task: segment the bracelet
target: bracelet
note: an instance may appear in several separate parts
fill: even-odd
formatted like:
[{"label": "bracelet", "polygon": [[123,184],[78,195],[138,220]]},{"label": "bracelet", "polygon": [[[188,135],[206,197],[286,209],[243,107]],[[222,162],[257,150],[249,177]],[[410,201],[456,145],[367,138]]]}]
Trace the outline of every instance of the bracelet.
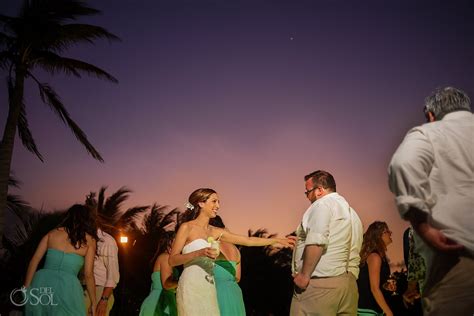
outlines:
[{"label": "bracelet", "polygon": [[109,297],[103,296],[101,296],[100,300],[103,301],[108,301]]}]

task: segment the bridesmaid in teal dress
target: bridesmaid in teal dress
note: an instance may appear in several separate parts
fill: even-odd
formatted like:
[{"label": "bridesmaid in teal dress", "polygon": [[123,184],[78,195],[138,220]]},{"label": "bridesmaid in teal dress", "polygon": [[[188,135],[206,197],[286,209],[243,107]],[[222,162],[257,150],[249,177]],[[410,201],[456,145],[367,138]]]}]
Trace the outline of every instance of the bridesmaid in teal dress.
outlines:
[{"label": "bridesmaid in teal dress", "polygon": [[[241,277],[240,254],[239,250],[235,245],[221,241],[220,242],[220,253],[215,262],[214,271],[214,276],[217,293],[219,308],[221,316],[245,316],[245,306],[241,289],[237,282],[239,282]],[[210,219],[210,224],[216,227],[225,228],[225,226],[220,216],[217,215],[215,218]]]},{"label": "bridesmaid in teal dress", "polygon": [[178,275],[178,271],[170,266],[168,262],[170,248],[175,235],[175,232],[166,232],[159,240],[157,250],[155,256],[153,272],[151,276],[152,281],[151,292],[143,302],[140,311],[140,316],[177,316],[176,291]]},{"label": "bridesmaid in teal dress", "polygon": [[[86,310],[83,290],[77,275],[80,269],[84,266],[84,274],[89,297],[96,298],[93,271],[93,264],[96,251],[97,229],[95,215],[88,207],[76,204],[67,211],[65,219],[58,228],[52,230],[42,238],[29,264],[24,285],[27,290],[27,300],[25,308],[25,315],[86,316]],[[38,271],[35,270],[45,254],[46,256],[44,267]],[[92,313],[95,314],[96,301],[92,305]]]}]

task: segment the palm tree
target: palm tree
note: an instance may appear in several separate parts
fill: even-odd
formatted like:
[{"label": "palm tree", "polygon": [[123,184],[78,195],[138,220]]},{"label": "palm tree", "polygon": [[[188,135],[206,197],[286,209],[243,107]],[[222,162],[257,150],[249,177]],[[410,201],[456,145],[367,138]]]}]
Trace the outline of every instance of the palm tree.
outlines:
[{"label": "palm tree", "polygon": [[24,0],[19,15],[15,17],[0,15],[0,67],[7,71],[7,81],[9,101],[9,109],[4,131],[0,146],[0,237],[3,232],[9,177],[16,131],[26,149],[33,153],[43,162],[43,158],[36,145],[28,124],[26,106],[24,102],[24,87],[26,78],[32,79],[38,86],[42,102],[48,105],[53,111],[72,131],[75,136],[95,160],[103,161],[102,157],[89,141],[86,135],[72,119],[58,95],[50,85],[42,82],[33,74],[33,70],[40,69],[51,74],[62,73],[79,77],[83,74],[92,75],[116,83],[117,79],[105,71],[93,65],[83,61],[62,56],[65,51],[73,45],[82,42],[93,43],[96,39],[105,38],[111,40],[118,40],[117,36],[100,27],[86,24],[73,23],[77,18],[101,13],[78,0]]},{"label": "palm tree", "polygon": [[[240,284],[243,294],[246,310],[246,314],[250,316],[271,315],[288,315],[290,307],[293,287],[291,273],[291,250],[287,249],[283,249],[276,251],[270,247],[241,247],[242,276]],[[270,238],[275,236],[275,234],[269,234],[266,229],[260,229],[254,232],[250,229],[247,236]]]},{"label": "palm tree", "polygon": [[86,198],[86,204],[97,209],[98,216],[101,220],[102,228],[112,235],[116,236],[118,231],[124,230],[125,231],[139,231],[136,221],[142,213],[148,210],[150,206],[137,206],[130,208],[125,211],[121,210],[122,205],[128,198],[131,192],[128,188],[124,187],[119,188],[117,191],[107,198],[105,196],[106,187],[102,186],[97,195],[95,192],[91,192]]},{"label": "palm tree", "polygon": [[[17,246],[23,244],[28,238],[30,232],[34,230],[34,225],[37,221],[37,216],[33,215],[36,214],[31,212],[31,208],[28,203],[23,200],[20,196],[16,195],[8,194],[7,201],[6,210],[12,214],[20,221],[21,225],[16,225],[15,233],[15,237],[13,237],[14,243]],[[15,178],[12,175],[9,180],[9,186],[17,188],[20,188],[20,182]],[[4,249],[7,250],[8,248]]]},{"label": "palm tree", "polygon": [[155,203],[152,206],[150,210],[143,219],[143,227],[141,231],[142,233],[137,240],[137,247],[143,254],[141,257],[144,263],[151,269],[154,263],[157,242],[166,232],[174,230],[179,212],[178,208],[171,209],[169,212],[167,206],[161,206]]},{"label": "palm tree", "polygon": [[177,207],[166,213],[167,207],[165,206],[161,206],[155,203],[152,206],[149,213],[144,217],[143,223],[144,225],[143,229],[145,235],[155,236],[159,236],[164,232],[168,230],[172,230],[170,226],[176,223],[176,219],[179,214]]}]

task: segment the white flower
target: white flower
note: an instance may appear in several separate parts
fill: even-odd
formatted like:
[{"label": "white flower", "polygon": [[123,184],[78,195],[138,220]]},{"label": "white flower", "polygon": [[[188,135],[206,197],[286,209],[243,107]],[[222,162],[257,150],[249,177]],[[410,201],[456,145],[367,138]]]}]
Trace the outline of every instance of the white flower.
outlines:
[{"label": "white flower", "polygon": [[186,208],[190,210],[193,210],[194,208],[194,207],[191,203],[187,202],[185,205]]}]

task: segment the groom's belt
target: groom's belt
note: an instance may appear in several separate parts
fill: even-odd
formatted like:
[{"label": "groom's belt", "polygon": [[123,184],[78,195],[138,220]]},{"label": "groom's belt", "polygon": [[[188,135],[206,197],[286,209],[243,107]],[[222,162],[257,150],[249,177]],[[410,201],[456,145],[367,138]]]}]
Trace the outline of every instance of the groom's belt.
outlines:
[{"label": "groom's belt", "polygon": [[350,272],[348,271],[346,271],[341,274],[333,276],[311,276],[310,280],[311,279],[322,279],[333,278],[340,277],[345,275]]}]

